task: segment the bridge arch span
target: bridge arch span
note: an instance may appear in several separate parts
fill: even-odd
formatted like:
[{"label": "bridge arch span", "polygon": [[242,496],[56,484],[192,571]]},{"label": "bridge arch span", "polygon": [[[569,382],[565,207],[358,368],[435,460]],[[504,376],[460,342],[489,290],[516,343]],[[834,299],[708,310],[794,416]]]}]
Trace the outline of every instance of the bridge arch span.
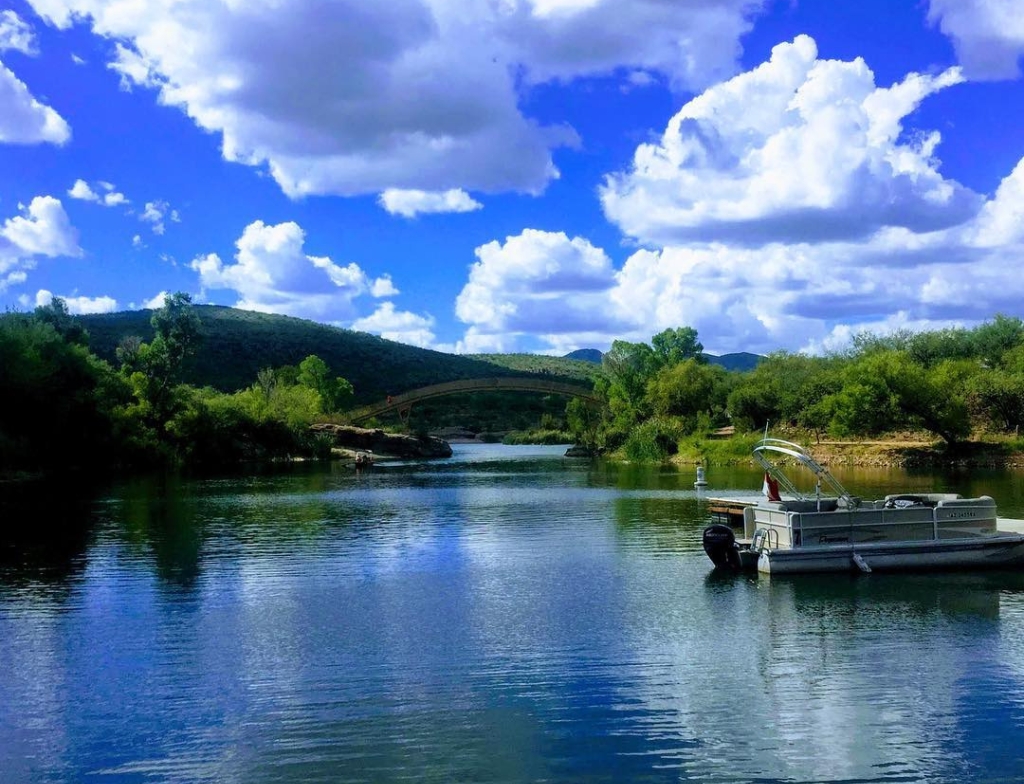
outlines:
[{"label": "bridge arch span", "polygon": [[592,405],[600,405],[601,401],[592,389],[570,383],[523,377],[498,377],[481,379],[467,379],[431,385],[390,397],[382,401],[351,410],[346,417],[354,424],[393,410],[403,411],[408,409],[413,403],[428,399],[467,392],[488,391],[521,391],[547,393],[579,398]]}]

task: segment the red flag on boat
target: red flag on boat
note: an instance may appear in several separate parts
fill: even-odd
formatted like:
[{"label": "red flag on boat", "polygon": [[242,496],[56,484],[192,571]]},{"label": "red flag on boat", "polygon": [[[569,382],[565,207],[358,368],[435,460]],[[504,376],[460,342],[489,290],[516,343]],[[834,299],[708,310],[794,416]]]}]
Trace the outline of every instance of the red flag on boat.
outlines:
[{"label": "red flag on boat", "polygon": [[776,502],[781,501],[778,483],[768,472],[765,472],[762,491],[768,500]]}]

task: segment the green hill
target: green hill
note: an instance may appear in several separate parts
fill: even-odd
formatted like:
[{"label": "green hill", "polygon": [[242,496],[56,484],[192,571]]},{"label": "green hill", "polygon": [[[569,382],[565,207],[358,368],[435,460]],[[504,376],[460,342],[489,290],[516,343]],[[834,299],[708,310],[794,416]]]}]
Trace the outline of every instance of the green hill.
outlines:
[{"label": "green hill", "polygon": [[603,354],[600,350],[591,348],[585,349],[578,349],[563,356],[568,359],[580,360],[597,364],[602,363]]},{"label": "green hill", "polygon": [[[240,310],[226,307],[201,305],[194,308],[201,321],[202,344],[189,366],[185,380],[189,383],[230,392],[250,386],[261,368],[298,364],[307,356],[315,354],[324,360],[333,372],[346,378],[354,385],[357,403],[368,402],[421,386],[453,380],[519,374],[516,370],[479,359],[443,353],[406,345],[367,334],[291,317]],[[154,334],[149,322],[152,311],[144,310],[78,317],[90,334],[90,347],[98,355],[113,363],[117,345],[125,336],[136,335],[148,342]]]},{"label": "green hill", "polygon": [[710,363],[722,366],[727,370],[733,371],[744,372],[754,369],[764,358],[764,356],[747,352],[738,352],[718,356],[707,354],[704,355]]},{"label": "green hill", "polygon": [[[198,386],[210,386],[229,393],[252,385],[261,369],[296,365],[312,353],[324,360],[334,373],[348,379],[354,387],[356,405],[368,403],[415,388],[453,380],[505,376],[536,376],[589,386],[594,366],[584,362],[531,355],[495,355],[461,356],[414,347],[370,335],[297,318],[218,306],[198,305],[194,308],[201,321],[202,344],[186,370],[185,382]],[[434,427],[456,425],[472,429],[501,431],[535,426],[543,414],[561,417],[567,400],[562,398],[528,393],[494,392],[451,396],[416,405],[413,426]],[[79,316],[79,320],[89,333],[91,350],[104,359],[115,363],[115,348],[124,337],[135,335],[148,342],[153,336],[150,310]]]},{"label": "green hill", "polygon": [[[526,354],[454,355],[402,344],[367,334],[302,319],[219,306],[198,305],[194,308],[200,319],[203,342],[186,370],[185,382],[231,392],[251,386],[262,368],[296,365],[312,353],[323,359],[335,374],[345,377],[354,386],[356,406],[424,386],[453,380],[502,376],[534,376],[591,386],[602,366],[586,359]],[[538,394],[503,392],[482,392],[435,399],[415,406],[413,427],[461,426],[480,431],[518,429],[535,426],[544,413],[560,419],[566,400]],[[150,309],[77,317],[90,334],[90,346],[97,355],[113,363],[117,346],[124,337],[135,335],[147,341],[153,337]],[[748,370],[762,358],[752,354],[728,354],[721,357],[708,356],[708,360],[734,370]]]},{"label": "green hill", "polygon": [[593,383],[595,377],[602,372],[600,366],[589,361],[573,358],[531,354],[481,354],[466,356],[514,371],[518,375],[531,375],[554,376],[558,380],[573,381],[589,385]]}]

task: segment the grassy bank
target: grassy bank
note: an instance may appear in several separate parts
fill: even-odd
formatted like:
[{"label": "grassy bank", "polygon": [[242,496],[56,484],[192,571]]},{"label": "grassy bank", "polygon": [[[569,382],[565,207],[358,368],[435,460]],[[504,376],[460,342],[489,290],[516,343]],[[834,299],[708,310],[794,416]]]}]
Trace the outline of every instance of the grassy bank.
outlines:
[{"label": "grassy bank", "polygon": [[[816,439],[813,433],[796,431],[770,435],[802,444],[821,463],[827,465],[898,466],[941,466],[958,465],[984,467],[1024,468],[1024,439],[989,436],[965,442],[952,448],[939,441],[930,440],[927,433],[900,433],[868,440],[842,440]],[[669,463],[687,467],[695,465],[735,465],[752,464],[751,451],[763,435],[750,433],[725,439],[687,437],[679,442],[679,452],[666,459]]]},{"label": "grassy bank", "polygon": [[549,445],[572,444],[574,440],[573,435],[563,430],[553,429],[535,429],[522,431],[511,431],[504,436],[502,443],[509,445],[521,445],[532,444]]}]

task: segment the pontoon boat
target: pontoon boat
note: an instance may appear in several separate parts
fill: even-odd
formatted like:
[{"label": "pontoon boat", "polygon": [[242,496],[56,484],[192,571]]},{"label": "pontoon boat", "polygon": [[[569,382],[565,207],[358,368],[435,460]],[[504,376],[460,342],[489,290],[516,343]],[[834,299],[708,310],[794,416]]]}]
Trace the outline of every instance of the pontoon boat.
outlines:
[{"label": "pontoon boat", "polygon": [[[965,498],[953,493],[934,493],[889,495],[878,501],[865,501],[851,495],[826,468],[817,463],[800,445],[778,439],[765,438],[753,451],[754,459],[765,469],[764,499],[743,509],[743,537],[738,541],[730,525],[716,524],[704,529],[703,547],[717,567],[755,570],[770,574],[810,572],[988,568],[1024,565],[1024,521],[997,517],[995,501],[990,497]],[[813,473],[817,480],[813,497],[801,493],[772,459],[791,459]]]}]

